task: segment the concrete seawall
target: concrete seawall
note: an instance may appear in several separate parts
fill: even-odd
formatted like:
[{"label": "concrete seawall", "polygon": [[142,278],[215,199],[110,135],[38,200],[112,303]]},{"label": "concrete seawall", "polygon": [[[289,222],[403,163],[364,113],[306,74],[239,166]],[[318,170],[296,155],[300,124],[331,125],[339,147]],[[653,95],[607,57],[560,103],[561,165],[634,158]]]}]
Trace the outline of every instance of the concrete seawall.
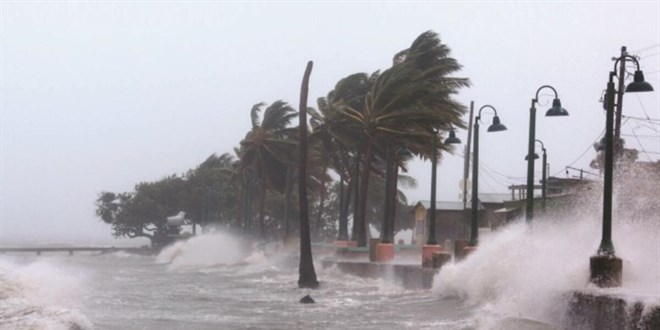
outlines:
[{"label": "concrete seawall", "polygon": [[321,260],[321,263],[324,268],[332,267],[336,267],[343,272],[362,277],[373,278],[382,278],[393,282],[407,289],[431,289],[433,284],[433,279],[438,270],[423,268],[419,265],[414,265],[382,263],[363,261],[348,261],[326,260]]},{"label": "concrete seawall", "polygon": [[660,329],[660,301],[655,301],[655,305],[647,300],[657,300],[657,297],[649,299],[645,298],[637,298],[619,295],[601,293],[581,292],[573,292],[569,305],[568,320],[568,329],[618,330],[650,330]]}]

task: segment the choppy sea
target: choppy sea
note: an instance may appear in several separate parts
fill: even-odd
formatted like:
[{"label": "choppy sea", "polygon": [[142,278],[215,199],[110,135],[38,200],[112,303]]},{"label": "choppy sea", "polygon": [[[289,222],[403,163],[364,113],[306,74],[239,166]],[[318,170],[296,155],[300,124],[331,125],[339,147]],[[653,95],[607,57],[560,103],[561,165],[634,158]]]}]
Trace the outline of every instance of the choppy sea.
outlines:
[{"label": "choppy sea", "polygon": [[[316,269],[321,285],[317,290],[297,289],[298,272],[296,252],[245,249],[242,242],[228,234],[219,233],[195,237],[166,248],[157,256],[140,256],[121,252],[110,254],[80,253],[70,256],[66,253],[22,254],[5,254],[0,256],[0,328],[5,329],[427,329],[560,329],[571,290],[603,290],[590,287],[588,280],[588,259],[598,246],[599,236],[592,234],[594,223],[589,221],[555,224],[549,221],[530,228],[520,222],[503,228],[484,239],[476,252],[463,262],[445,266],[436,277],[433,290],[407,290],[385,279],[373,280],[348,275],[334,268],[324,268],[317,262]],[[660,303],[660,232],[629,224],[615,228],[619,234],[615,239],[618,253],[624,260],[624,284],[622,288],[608,289],[629,296],[646,296],[651,304]],[[300,298],[309,293],[316,304],[299,304]],[[649,242],[650,248],[640,249],[639,242]],[[318,259],[329,256],[314,255]]]}]

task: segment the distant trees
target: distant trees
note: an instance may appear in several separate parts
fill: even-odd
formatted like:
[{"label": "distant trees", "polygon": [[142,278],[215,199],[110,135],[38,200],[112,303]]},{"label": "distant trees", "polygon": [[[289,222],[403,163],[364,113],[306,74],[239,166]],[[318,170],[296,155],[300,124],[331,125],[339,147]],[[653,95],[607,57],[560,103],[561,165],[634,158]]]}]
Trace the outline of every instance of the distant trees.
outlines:
[{"label": "distant trees", "polygon": [[131,238],[142,237],[149,238],[153,247],[160,247],[170,243],[172,235],[179,235],[179,228],[167,225],[166,217],[177,213],[182,207],[182,197],[186,190],[183,179],[176,176],[170,176],[154,183],[144,182],[136,185],[134,192],[117,194],[109,192],[102,192],[97,200],[97,207],[96,214],[105,222],[112,226],[114,236]]}]

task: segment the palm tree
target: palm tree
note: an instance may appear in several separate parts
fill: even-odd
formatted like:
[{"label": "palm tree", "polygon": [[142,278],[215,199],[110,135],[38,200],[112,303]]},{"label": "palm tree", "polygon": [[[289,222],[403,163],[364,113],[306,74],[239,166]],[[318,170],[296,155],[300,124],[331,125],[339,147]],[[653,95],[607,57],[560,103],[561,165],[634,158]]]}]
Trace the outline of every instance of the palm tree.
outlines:
[{"label": "palm tree", "polygon": [[185,177],[187,184],[187,193],[184,200],[184,210],[187,216],[193,223],[193,234],[195,231],[195,224],[207,225],[213,219],[216,221],[222,221],[231,224],[231,220],[233,212],[236,198],[234,185],[232,181],[234,157],[230,153],[225,153],[219,156],[213,154],[200,164],[193,170],[188,171]]},{"label": "palm tree", "polygon": [[[296,130],[288,126],[296,115],[296,111],[286,103],[280,100],[273,103],[264,110],[262,122],[259,118],[259,114],[265,104],[259,103],[253,106],[251,112],[252,128],[241,142],[237,154],[240,159],[244,174],[249,174],[245,177],[244,186],[244,193],[249,197],[250,178],[257,183],[259,191],[259,227],[261,239],[265,238],[265,207],[266,191],[270,186],[279,191],[284,191],[286,182],[285,176],[287,164],[294,154],[297,141],[290,136]],[[255,174],[250,177],[250,173]]]},{"label": "palm tree", "polygon": [[[348,211],[354,182],[358,175],[351,175],[354,163],[351,159],[357,157],[355,152],[359,147],[359,130],[348,128],[350,123],[340,111],[341,107],[348,106],[354,109],[363,109],[366,96],[371,86],[378,76],[378,71],[370,76],[365,73],[358,73],[350,75],[340,80],[330,92],[324,97],[317,99],[318,111],[310,109],[309,114],[311,118],[310,123],[313,129],[310,139],[315,147],[325,156],[323,163],[326,169],[329,164],[340,177],[339,229],[337,240],[345,241],[349,239],[347,224],[348,220]],[[346,194],[344,187],[344,182],[349,182]]]},{"label": "palm tree", "polygon": [[383,150],[388,145],[409,145],[412,152],[419,155],[426,154],[435,129],[448,130],[451,124],[460,127],[465,126],[461,119],[466,110],[464,106],[451,98],[460,88],[469,86],[469,79],[448,77],[462,67],[454,59],[449,57],[449,48],[441,43],[436,33],[429,31],[420,35],[409,48],[395,55],[393,66],[379,75],[368,94],[362,111],[348,106],[341,107],[341,111],[352,125],[347,127],[357,128],[364,137],[364,155],[359,194],[360,205],[357,216],[358,226],[358,246],[366,246],[365,200],[367,194],[369,177],[375,152],[379,149]]},{"label": "palm tree", "polygon": [[299,192],[300,226],[300,252],[299,275],[298,284],[299,288],[317,288],[319,284],[316,275],[314,267],[311,246],[307,193],[307,147],[308,149],[307,138],[308,133],[307,126],[307,111],[303,111],[307,108],[308,87],[309,79],[313,65],[313,61],[308,61],[301,86],[299,121],[299,184],[298,182]]}]

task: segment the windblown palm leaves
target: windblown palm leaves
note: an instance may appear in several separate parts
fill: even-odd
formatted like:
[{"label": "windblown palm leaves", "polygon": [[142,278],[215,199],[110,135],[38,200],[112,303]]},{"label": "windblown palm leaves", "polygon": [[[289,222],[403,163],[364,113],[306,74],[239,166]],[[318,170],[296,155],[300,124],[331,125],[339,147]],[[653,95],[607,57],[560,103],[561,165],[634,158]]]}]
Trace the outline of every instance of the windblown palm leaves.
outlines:
[{"label": "windblown palm leaves", "polygon": [[[449,48],[441,43],[437,35],[430,31],[422,34],[414,41],[410,48],[401,52],[395,57],[393,66],[379,75],[367,95],[363,109],[356,109],[346,104],[340,110],[349,123],[346,127],[355,130],[354,134],[364,134],[364,164],[361,175],[360,190],[360,200],[365,200],[372,160],[378,144],[384,149],[392,145],[400,146],[405,145],[415,154],[427,158],[431,153],[430,142],[433,137],[433,129],[448,130],[451,124],[458,127],[464,127],[461,117],[466,111],[465,107],[451,97],[461,88],[469,86],[469,81],[464,78],[448,77],[462,67],[453,59],[449,57]],[[358,213],[358,246],[366,246],[365,204],[361,203]],[[443,144],[439,143],[440,148],[445,148]]]},{"label": "windblown palm leaves", "polygon": [[186,176],[188,190],[185,195],[184,202],[187,217],[195,223],[200,224],[204,226],[211,222],[219,222],[223,220],[230,222],[234,213],[233,208],[227,207],[235,204],[235,200],[236,196],[233,182],[234,170],[233,166],[234,158],[230,153],[225,153],[219,156],[213,154],[210,156],[196,168],[188,172]]},{"label": "windblown palm leaves", "polygon": [[259,114],[265,105],[261,103],[254,105],[251,111],[252,128],[241,142],[237,155],[240,159],[244,174],[251,176],[247,181],[255,180],[259,187],[259,221],[261,236],[265,236],[264,218],[265,214],[264,205],[266,188],[271,187],[279,191],[284,191],[286,184],[286,175],[287,165],[295,156],[297,143],[294,137],[295,129],[288,126],[298,113],[284,101],[276,101],[263,111],[263,116],[260,121]]}]

